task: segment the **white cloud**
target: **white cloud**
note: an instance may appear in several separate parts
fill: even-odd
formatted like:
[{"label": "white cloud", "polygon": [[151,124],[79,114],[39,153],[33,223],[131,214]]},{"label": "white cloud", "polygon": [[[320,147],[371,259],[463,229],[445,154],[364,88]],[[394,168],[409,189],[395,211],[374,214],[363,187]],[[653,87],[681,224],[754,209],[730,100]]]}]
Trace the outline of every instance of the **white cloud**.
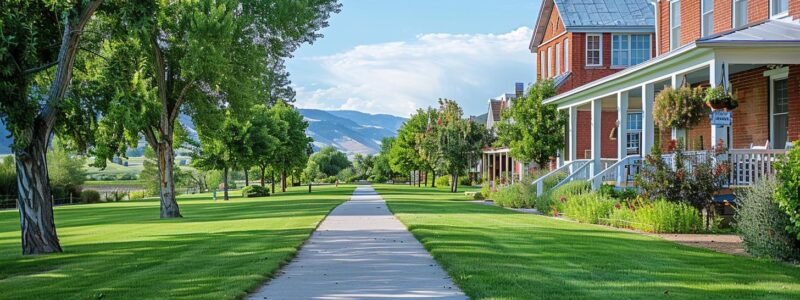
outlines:
[{"label": "white cloud", "polygon": [[522,27],[504,34],[424,34],[409,42],[396,42],[368,45],[361,45],[347,51],[328,56],[312,58],[322,71],[312,76],[303,73],[305,80],[313,80],[317,82],[296,82],[298,106],[308,108],[356,110],[373,113],[385,113],[406,116],[418,108],[435,105],[437,98],[449,98],[458,100],[469,114],[479,114],[485,112],[487,99],[505,92],[512,92],[514,82],[530,82],[534,76],[534,58],[527,48],[531,32],[530,28]]}]

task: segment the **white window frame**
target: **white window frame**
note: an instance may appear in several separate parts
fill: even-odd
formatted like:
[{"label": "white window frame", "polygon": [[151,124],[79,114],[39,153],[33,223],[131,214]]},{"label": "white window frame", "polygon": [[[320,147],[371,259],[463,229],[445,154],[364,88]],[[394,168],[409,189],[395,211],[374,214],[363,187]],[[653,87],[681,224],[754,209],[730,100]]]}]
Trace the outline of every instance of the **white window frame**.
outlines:
[{"label": "white window frame", "polygon": [[547,52],[547,66],[548,78],[552,78],[553,76],[553,58],[552,47],[548,47]]},{"label": "white window frame", "polygon": [[[612,67],[622,68],[631,66],[635,65],[632,62],[632,52],[633,36],[643,36],[646,34],[612,34],[611,57]],[[628,59],[627,64],[619,65],[614,65],[613,63],[615,60],[615,52],[613,46],[613,41],[615,36],[627,36],[628,40]],[[653,47],[652,35],[647,34],[648,40],[648,57],[645,61],[652,59],[652,45]]]},{"label": "white window frame", "polygon": [[[706,13],[705,0],[701,0],[701,37],[705,37],[714,34],[714,1],[712,1],[711,9]],[[710,27],[707,33],[706,31],[706,26],[710,24],[706,24],[706,15],[710,13],[711,17]]]},{"label": "white window frame", "polygon": [[[603,38],[601,33],[586,33],[585,50],[585,66],[595,67],[603,65]],[[590,51],[598,51],[599,63],[597,64],[589,64],[589,37],[598,37],[599,43],[599,49]]]},{"label": "white window frame", "polygon": [[561,47],[560,43],[556,43],[554,46],[555,58],[555,75],[557,76],[561,74],[562,73],[561,66],[561,61],[560,59],[561,57],[560,53]]},{"label": "white window frame", "polygon": [[[680,9],[681,3],[680,5],[680,0],[671,0],[669,3],[669,43],[671,51],[680,47],[681,23]],[[676,27],[673,23],[673,4],[677,3],[678,7],[677,12],[678,16],[677,17],[677,32],[675,31]]]},{"label": "white window frame", "polygon": [[[775,133],[774,118],[776,115],[774,111],[774,100],[774,83],[779,80],[788,79],[788,70],[783,71],[770,75],[769,98],[769,138],[770,148],[776,149],[776,145],[774,144],[775,138]],[[789,111],[785,113],[780,113],[780,115],[787,115],[788,119]],[[779,145],[782,147],[780,149],[785,149],[784,145]],[[788,134],[787,136],[787,141],[790,141]]]},{"label": "white window frame", "polygon": [[564,69],[564,73],[566,73],[570,71],[569,50],[569,39],[565,39],[564,41],[563,48]]},{"label": "white window frame", "polygon": [[779,12],[778,13],[774,12],[774,1],[777,1],[775,0],[769,0],[769,8],[770,18],[773,19],[778,19],[783,18],[788,16],[789,6],[788,0],[787,2],[787,7],[785,11]]},{"label": "white window frame", "polygon": [[[732,28],[736,28],[746,26],[749,22],[749,18],[748,14],[749,10],[748,5],[749,0],[732,0]],[[737,7],[737,3],[741,3],[739,2],[744,2],[745,4],[744,20],[741,25],[737,26],[738,21],[742,21],[736,18],[739,12],[738,13]]]}]

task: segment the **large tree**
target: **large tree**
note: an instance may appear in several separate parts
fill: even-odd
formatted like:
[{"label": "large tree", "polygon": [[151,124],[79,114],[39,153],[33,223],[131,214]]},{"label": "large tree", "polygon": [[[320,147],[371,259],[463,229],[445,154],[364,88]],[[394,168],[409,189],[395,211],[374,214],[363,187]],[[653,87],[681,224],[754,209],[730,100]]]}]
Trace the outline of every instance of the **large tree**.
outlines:
[{"label": "large tree", "polygon": [[20,214],[22,247],[23,255],[62,252],[55,228],[46,160],[46,151],[56,123],[66,105],[63,100],[72,77],[73,67],[80,48],[80,41],[86,27],[103,1],[41,1],[7,0],[0,7],[0,92],[0,116],[14,139],[12,147],[16,164],[18,203]]},{"label": "large tree", "polygon": [[[275,125],[276,131],[275,136],[279,137],[279,143],[277,143],[272,168],[279,173],[281,180],[281,191],[285,193],[287,176],[294,171],[300,170],[305,167],[309,156],[309,145],[313,140],[306,135],[305,131],[308,125],[298,110],[282,101],[278,101],[269,111],[271,118]],[[275,189],[273,176],[273,193]]]},{"label": "large tree", "polygon": [[434,152],[425,147],[427,139],[432,134],[436,119],[436,112],[434,108],[422,109],[420,108],[402,125],[398,132],[398,135],[392,144],[389,162],[395,172],[407,174],[413,171],[428,171],[432,169],[431,157],[433,157]]},{"label": "large tree", "polygon": [[555,105],[544,104],[544,100],[555,95],[555,89],[552,80],[542,80],[534,84],[530,89],[526,97],[514,99],[513,105],[502,112],[502,120],[498,125],[498,137],[496,144],[507,147],[511,150],[511,156],[520,161],[533,161],[541,167],[546,165],[564,146],[564,130],[567,120],[565,113],[557,109]]},{"label": "large tree", "polygon": [[472,162],[477,161],[481,154],[481,150],[485,143],[488,133],[484,125],[476,123],[472,120],[468,120],[462,119],[463,111],[454,100],[439,99],[439,113],[438,130],[437,130],[440,162],[443,170],[449,173],[451,177],[450,183],[451,192],[457,192],[458,182],[458,177],[462,175],[472,167]]},{"label": "large tree", "polygon": [[311,42],[320,36],[317,31],[327,25],[326,21],[330,14],[339,11],[340,5],[334,0],[299,1],[287,0],[264,1],[248,0],[196,0],[192,1],[148,1],[138,13],[121,20],[116,27],[127,29],[128,34],[121,36],[110,44],[111,69],[117,91],[111,111],[105,114],[106,132],[113,132],[112,136],[127,136],[127,143],[114,142],[122,139],[105,139],[115,145],[104,148],[110,151],[98,153],[98,157],[105,158],[124,153],[127,144],[133,144],[141,134],[157,154],[161,181],[161,218],[181,217],[175,197],[173,171],[174,158],[172,137],[180,114],[187,113],[197,124],[211,110],[229,109],[242,110],[258,101],[271,101],[276,74],[283,74],[270,69],[289,56],[302,43]]},{"label": "large tree", "polygon": [[251,154],[250,142],[251,138],[250,134],[255,132],[252,128],[250,120],[237,118],[229,111],[225,111],[224,116],[220,116],[218,122],[205,122],[202,126],[198,126],[198,132],[200,139],[201,149],[193,160],[193,164],[200,169],[207,170],[223,170],[223,199],[228,201],[229,182],[228,182],[230,170],[240,166]]},{"label": "large tree", "polygon": [[331,146],[324,147],[318,152],[311,155],[310,160],[314,161],[322,173],[324,173],[326,177],[331,176],[335,176],[342,170],[351,166],[351,163],[348,159],[346,154]]}]

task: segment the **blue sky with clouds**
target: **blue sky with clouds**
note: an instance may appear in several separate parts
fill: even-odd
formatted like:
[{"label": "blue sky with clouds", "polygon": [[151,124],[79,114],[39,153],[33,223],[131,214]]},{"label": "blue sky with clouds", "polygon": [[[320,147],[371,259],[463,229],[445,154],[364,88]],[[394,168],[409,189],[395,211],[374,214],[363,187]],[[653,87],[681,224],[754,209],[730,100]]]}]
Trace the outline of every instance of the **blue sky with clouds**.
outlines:
[{"label": "blue sky with clouds", "polygon": [[488,99],[513,90],[514,82],[532,82],[535,75],[534,56],[526,49],[541,1],[535,0],[342,0],[343,6],[341,13],[331,18],[329,27],[323,30],[325,37],[310,45],[304,45],[287,64],[297,95],[297,105],[304,108],[345,109],[407,116],[417,108],[434,105],[438,98],[458,99],[467,114],[476,115],[485,113]]}]

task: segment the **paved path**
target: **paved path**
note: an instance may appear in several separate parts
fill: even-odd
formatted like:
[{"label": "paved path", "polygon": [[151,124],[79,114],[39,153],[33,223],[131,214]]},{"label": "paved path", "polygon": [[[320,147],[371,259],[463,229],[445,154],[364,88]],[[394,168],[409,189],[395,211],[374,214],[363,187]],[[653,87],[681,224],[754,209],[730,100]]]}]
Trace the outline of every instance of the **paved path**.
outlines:
[{"label": "paved path", "polygon": [[382,199],[371,186],[357,187],[351,199],[334,209],[302,248],[295,260],[281,270],[277,277],[249,297],[249,299],[403,299],[407,298],[422,299],[467,299],[459,289],[423,247],[391,213]]}]

